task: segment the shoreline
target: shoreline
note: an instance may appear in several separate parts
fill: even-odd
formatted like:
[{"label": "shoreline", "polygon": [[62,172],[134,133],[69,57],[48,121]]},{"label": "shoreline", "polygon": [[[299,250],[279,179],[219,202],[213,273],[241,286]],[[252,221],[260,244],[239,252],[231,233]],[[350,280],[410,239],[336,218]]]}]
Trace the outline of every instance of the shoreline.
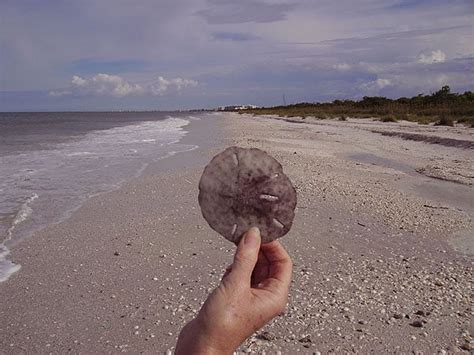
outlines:
[{"label": "shoreline", "polygon": [[[297,188],[299,201],[293,229],[281,240],[294,260],[294,275],[287,311],[249,339],[240,350],[293,353],[298,352],[411,352],[461,351],[471,339],[469,333],[469,293],[472,289],[472,257],[452,250],[445,236],[462,232],[472,226],[472,213],[439,204],[399,187],[432,178],[408,174],[395,164],[385,166],[386,161],[352,162],[347,155],[361,153],[370,154],[413,167],[433,159],[446,169],[455,166],[454,159],[469,161],[470,157],[452,147],[434,148],[428,144],[377,135],[354,124],[349,127],[336,121],[312,125],[226,114],[220,118],[216,116],[183,138],[183,145],[197,137],[205,143],[197,149],[163,160],[160,166],[151,166],[140,176],[126,183],[117,190],[92,198],[63,223],[49,227],[16,247],[14,254],[25,267],[0,287],[0,317],[4,320],[0,326],[0,351],[11,353],[37,352],[65,353],[163,352],[174,347],[177,335],[185,323],[194,316],[209,293],[218,283],[224,270],[232,261],[234,246],[212,231],[202,217],[197,200],[197,186],[203,167],[213,155],[229,145],[250,146],[265,149],[280,161]],[[421,327],[410,325],[420,321]]]},{"label": "shoreline", "polygon": [[[145,174],[150,165],[161,166],[165,166],[164,168],[155,170],[159,172],[160,170],[165,171],[171,166],[168,161],[174,162],[174,156],[190,152],[196,149],[201,145],[206,145],[206,141],[201,138],[203,132],[196,133],[192,132],[200,129],[197,123],[200,119],[194,116],[178,117],[185,119],[189,122],[182,130],[186,132],[183,137],[176,141],[169,143],[171,146],[178,144],[180,150],[187,146],[190,148],[186,150],[171,151],[156,159],[143,164],[141,168],[119,182],[109,183],[107,190],[93,193],[86,196],[76,196],[75,205],[71,205],[68,209],[64,210],[61,215],[54,216],[53,220],[46,223],[43,221],[38,226],[30,226],[27,234],[24,233],[19,236],[11,234],[15,227],[29,217],[32,212],[30,205],[39,195],[35,193],[21,206],[6,233],[6,237],[0,245],[3,249],[0,261],[6,265],[10,265],[11,270],[7,270],[0,281],[4,282],[16,272],[21,269],[21,265],[14,262],[6,258],[17,245],[30,238],[50,226],[62,223],[66,221],[89,200],[101,195],[111,193],[119,189],[128,182]],[[176,116],[168,115],[168,119],[176,118]],[[186,139],[190,132],[192,133],[192,138]],[[210,124],[207,129],[212,128],[215,124]]]},{"label": "shoreline", "polygon": [[[181,246],[166,239],[160,232],[161,223],[169,223],[170,216],[178,220],[176,193],[185,189],[174,190],[169,186],[175,186],[177,175],[181,185],[187,189],[191,181],[200,175],[200,166],[211,157],[208,150],[215,146],[219,136],[220,117],[205,117],[206,121],[191,122],[188,133],[179,143],[202,143],[197,149],[177,154],[171,157],[149,165],[141,175],[126,182],[116,190],[97,195],[88,200],[65,221],[46,227],[15,247],[12,257],[23,266],[22,270],[0,285],[1,304],[0,316],[4,321],[0,326],[0,350],[15,353],[24,351],[61,353],[70,349],[81,352],[116,352],[129,348],[121,341],[130,337],[130,343],[137,348],[143,348],[141,342],[154,340],[155,347],[165,335],[171,340],[167,348],[174,346],[175,340],[168,335],[169,331],[144,332],[145,340],[142,336],[136,337],[136,321],[144,321],[143,317],[136,319],[136,308],[132,306],[138,297],[141,304],[151,304],[147,294],[140,294],[145,284],[163,288],[151,302],[161,304],[158,308],[163,310],[168,301],[161,299],[160,295],[168,292],[163,285],[173,266],[168,264],[166,256],[177,251]],[[89,339],[96,337],[98,329],[107,329],[98,314],[108,317],[115,313],[118,328],[123,320],[119,313],[126,313],[131,326],[113,333],[113,346],[107,342],[97,345]],[[156,321],[164,318],[158,317],[148,325],[148,329],[157,328]],[[173,227],[167,224],[166,231],[173,234]],[[111,307],[104,313],[103,303]],[[21,329],[22,335],[18,336],[14,329]],[[56,326],[59,322],[65,329],[60,329]],[[141,229],[141,233],[137,233],[136,228]],[[129,300],[123,304],[122,299]],[[160,271],[155,270],[158,264]]]}]

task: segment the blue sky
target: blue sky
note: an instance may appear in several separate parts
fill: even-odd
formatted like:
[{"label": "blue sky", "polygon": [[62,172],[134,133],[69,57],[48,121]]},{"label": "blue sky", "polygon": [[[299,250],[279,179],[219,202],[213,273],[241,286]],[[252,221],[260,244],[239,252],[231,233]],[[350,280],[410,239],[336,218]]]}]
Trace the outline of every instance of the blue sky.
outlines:
[{"label": "blue sky", "polygon": [[395,97],[434,92],[447,83],[455,91],[474,90],[474,2],[466,0],[351,0],[179,0],[169,1],[143,0],[84,0],[78,1],[40,0],[1,0],[0,5],[0,111],[65,110],[172,109],[205,108],[234,104],[281,105],[283,93],[287,102],[320,101],[376,95]]}]

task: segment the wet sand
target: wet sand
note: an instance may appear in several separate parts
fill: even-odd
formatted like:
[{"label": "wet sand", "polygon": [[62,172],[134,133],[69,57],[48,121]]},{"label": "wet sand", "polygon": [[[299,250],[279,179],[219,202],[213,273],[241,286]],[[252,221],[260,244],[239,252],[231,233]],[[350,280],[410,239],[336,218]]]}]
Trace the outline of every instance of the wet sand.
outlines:
[{"label": "wet sand", "polygon": [[[473,211],[472,201],[473,159],[471,150],[383,136],[371,130],[390,130],[472,141],[472,130],[442,127],[425,127],[407,123],[385,124],[368,120],[326,121],[292,119],[298,123],[267,117],[257,118],[229,114],[194,127],[186,139],[200,145],[199,149],[164,160],[118,190],[92,198],[67,221],[47,228],[13,249],[13,256],[23,269],[0,287],[0,353],[157,353],[173,348],[180,329],[196,312],[207,295],[218,283],[225,267],[232,261],[234,246],[211,230],[201,216],[197,200],[197,186],[202,169],[214,154],[231,144],[265,149],[279,160],[297,188],[299,201],[294,227],[282,241],[293,258],[295,266],[289,305],[285,313],[252,337],[242,346],[241,351],[272,351],[312,353],[409,353],[417,350],[427,354],[469,350],[472,332],[469,322],[471,318],[472,271]],[[461,181],[456,183],[438,180],[420,173],[418,169],[435,166],[441,175]]]}]

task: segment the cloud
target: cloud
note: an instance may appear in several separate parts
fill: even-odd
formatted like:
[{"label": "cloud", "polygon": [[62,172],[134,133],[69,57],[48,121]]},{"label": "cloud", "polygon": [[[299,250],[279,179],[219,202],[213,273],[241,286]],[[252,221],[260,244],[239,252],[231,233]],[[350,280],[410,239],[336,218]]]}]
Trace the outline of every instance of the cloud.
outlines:
[{"label": "cloud", "polygon": [[[408,96],[439,89],[443,82],[449,84],[453,91],[473,90],[474,77],[472,25],[473,1],[461,0],[444,1],[440,0],[361,0],[356,2],[349,0],[178,0],[168,1],[140,0],[140,6],[124,0],[85,0],[68,3],[46,0],[32,10],[32,1],[0,1],[3,29],[0,33],[0,110],[24,110],[30,108],[66,110],[70,107],[82,109],[149,108],[181,108],[210,107],[239,102],[255,102],[261,105],[281,104],[283,91],[288,102],[327,100],[338,98],[357,98],[371,91],[389,97]],[[199,90],[188,89],[194,85],[173,78],[193,79],[199,82]],[[38,97],[20,93],[38,90]],[[107,73],[107,77],[93,79],[98,73]],[[186,97],[174,94],[185,89]],[[437,49],[446,55],[444,62],[438,53]],[[5,99],[4,91],[13,92]],[[155,73],[164,75],[161,81]],[[71,82],[73,75],[79,78]]]},{"label": "cloud", "polygon": [[217,32],[212,34],[212,37],[217,40],[221,40],[226,41],[226,40],[231,41],[238,41],[236,42],[245,41],[250,41],[259,39],[259,37],[251,34],[242,33],[224,32]]},{"label": "cloud", "polygon": [[209,0],[210,5],[211,6],[196,13],[201,16],[210,24],[228,24],[247,23],[251,22],[258,23],[264,23],[280,21],[286,19],[286,13],[296,7],[296,4],[279,3],[281,4],[270,4],[266,2],[258,0],[241,0],[237,1],[233,0]]},{"label": "cloud", "polygon": [[350,70],[352,67],[352,66],[346,63],[342,63],[334,65],[333,64],[333,68],[339,71],[343,71],[342,72]]},{"label": "cloud", "polygon": [[459,66],[453,66],[451,69],[447,67],[454,63],[444,63],[440,66],[447,66],[442,70],[429,69],[421,71],[415,66],[400,73],[395,73],[390,76],[391,81],[393,85],[384,90],[384,94],[388,94],[395,97],[400,96],[409,96],[421,93],[429,94],[438,90],[445,85],[449,85],[454,92],[461,92],[469,90],[472,91],[472,82],[474,82],[474,73],[464,70]]},{"label": "cloud", "polygon": [[145,86],[147,92],[148,92],[155,96],[161,96],[171,92],[179,92],[184,89],[197,86],[198,82],[193,80],[178,78],[169,80],[162,78],[164,77],[159,77],[158,80],[151,83]]},{"label": "cloud", "polygon": [[392,85],[391,80],[387,79],[384,79],[380,78],[376,80],[375,83],[378,88],[382,89],[388,86],[390,86]]},{"label": "cloud", "polygon": [[375,94],[379,93],[379,91],[385,88],[393,85],[392,81],[389,79],[381,78],[376,79],[376,80],[361,84],[360,87],[362,89],[368,93],[371,94]]},{"label": "cloud", "polygon": [[70,87],[66,89],[50,91],[50,95],[56,97],[69,95],[82,96],[109,96],[119,98],[127,96],[162,96],[174,92],[179,92],[186,88],[197,86],[197,81],[187,79],[177,78],[168,80],[160,76],[157,80],[144,84],[135,84],[129,82],[117,75],[101,74],[103,73],[94,76],[88,79],[76,75],[72,78]]},{"label": "cloud", "polygon": [[439,50],[434,50],[436,51],[432,51],[429,53],[421,53],[418,58],[418,63],[429,64],[442,63],[446,61],[446,55],[443,51]]}]

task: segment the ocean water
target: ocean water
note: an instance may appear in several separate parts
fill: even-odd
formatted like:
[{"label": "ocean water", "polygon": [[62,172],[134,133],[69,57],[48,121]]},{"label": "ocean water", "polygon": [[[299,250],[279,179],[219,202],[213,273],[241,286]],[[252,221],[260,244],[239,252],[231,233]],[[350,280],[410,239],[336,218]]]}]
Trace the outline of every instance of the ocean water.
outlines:
[{"label": "ocean water", "polygon": [[86,200],[96,194],[113,190],[129,179],[140,174],[148,164],[181,152],[187,151],[197,148],[192,145],[181,144],[180,140],[187,134],[186,127],[192,119],[197,118],[185,113],[167,113],[155,112],[143,113],[121,112],[119,113],[0,113],[0,282],[4,281],[21,268],[9,259],[11,247],[30,236],[36,231],[50,224],[63,221]]}]

